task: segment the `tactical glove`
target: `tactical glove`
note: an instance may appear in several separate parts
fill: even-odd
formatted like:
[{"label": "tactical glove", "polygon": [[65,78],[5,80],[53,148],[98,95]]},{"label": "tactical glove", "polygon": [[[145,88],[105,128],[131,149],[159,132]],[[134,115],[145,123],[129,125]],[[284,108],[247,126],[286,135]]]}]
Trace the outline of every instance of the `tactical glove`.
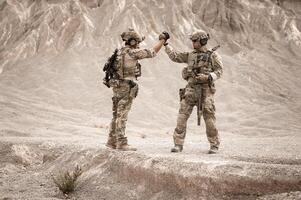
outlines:
[{"label": "tactical glove", "polygon": [[159,35],[159,40],[163,40],[161,39],[165,40],[165,44],[170,37],[168,32],[165,31],[163,32]]}]

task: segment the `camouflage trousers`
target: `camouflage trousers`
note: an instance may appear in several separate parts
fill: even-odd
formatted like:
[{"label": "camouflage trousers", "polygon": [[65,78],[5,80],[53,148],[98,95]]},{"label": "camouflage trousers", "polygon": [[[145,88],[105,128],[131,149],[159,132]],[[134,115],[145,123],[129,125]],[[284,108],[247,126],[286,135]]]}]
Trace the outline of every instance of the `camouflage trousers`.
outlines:
[{"label": "camouflage trousers", "polygon": [[126,124],[128,116],[128,114],[131,108],[134,99],[137,95],[138,90],[138,86],[136,83],[135,87],[133,87],[128,84],[128,82],[122,81],[115,87],[113,87],[113,98],[112,96],[113,106],[112,105],[113,116],[110,124],[108,142],[110,144],[116,145],[116,143],[118,143],[126,145],[127,143],[127,138],[125,135]]},{"label": "camouflage trousers", "polygon": [[207,138],[211,146],[218,148],[220,143],[219,138],[218,131],[216,127],[215,107],[214,102],[214,97],[215,89],[211,89],[206,85],[187,85],[185,89],[185,94],[182,95],[180,103],[180,107],[177,120],[177,125],[174,132],[173,138],[176,145],[183,145],[186,134],[187,121],[189,118],[193,110],[193,107],[197,105],[199,99],[201,96],[201,101],[202,115],[205,121]]}]

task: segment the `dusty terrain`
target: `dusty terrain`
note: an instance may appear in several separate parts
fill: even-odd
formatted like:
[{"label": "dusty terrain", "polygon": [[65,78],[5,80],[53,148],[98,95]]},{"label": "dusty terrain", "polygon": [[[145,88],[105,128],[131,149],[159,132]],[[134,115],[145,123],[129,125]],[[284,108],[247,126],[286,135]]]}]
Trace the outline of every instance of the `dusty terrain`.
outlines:
[{"label": "dusty terrain", "polygon": [[[1,0],[0,5],[0,194],[0,199],[65,199],[54,184],[51,177],[65,169],[71,169],[78,164],[85,170],[79,181],[79,186],[70,199],[253,199],[301,199],[301,78],[301,2],[297,0],[265,1],[238,0],[144,1],[133,0],[111,1],[92,0],[70,1],[43,0],[39,1]],[[129,117],[127,132],[130,144],[138,148],[138,152],[122,152],[106,149],[105,145],[111,114],[111,92],[101,82],[103,76],[101,69],[107,57],[122,44],[119,34],[129,27],[133,27],[146,37],[140,48],[150,48],[157,40],[157,36],[163,29],[171,33],[170,44],[176,49],[186,51],[192,49],[188,36],[197,28],[207,30],[212,36],[209,46],[222,45],[219,50],[225,66],[223,77],[217,83],[216,103],[217,111],[217,122],[222,141],[221,149],[218,155],[207,155],[208,143],[205,136],[204,121],[201,127],[196,126],[196,114],[194,111],[189,122],[184,151],[179,154],[171,154],[172,136],[178,109],[178,89],[186,84],[180,76],[183,65],[171,62],[162,50],[155,59],[141,61],[143,76],[139,79],[140,91]]]}]

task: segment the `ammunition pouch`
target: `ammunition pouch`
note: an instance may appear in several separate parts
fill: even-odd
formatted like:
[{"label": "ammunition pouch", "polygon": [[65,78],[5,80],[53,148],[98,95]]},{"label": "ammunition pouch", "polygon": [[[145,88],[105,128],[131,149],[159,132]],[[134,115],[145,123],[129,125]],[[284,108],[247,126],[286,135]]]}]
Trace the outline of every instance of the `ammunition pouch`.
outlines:
[{"label": "ammunition pouch", "polygon": [[112,87],[118,87],[119,85],[119,80],[117,79],[110,79],[108,83],[109,86]]},{"label": "ammunition pouch", "polygon": [[139,90],[138,84],[133,81],[129,81],[130,91],[130,95],[128,95],[132,98],[136,98],[138,94],[138,90]]},{"label": "ammunition pouch", "polygon": [[142,75],[141,64],[138,62],[137,62],[135,71],[135,75],[136,79]]},{"label": "ammunition pouch", "polygon": [[184,99],[185,95],[185,88],[181,88],[179,89],[179,93],[180,101],[182,101]]},{"label": "ammunition pouch", "polygon": [[186,87],[185,90],[184,98],[187,103],[192,105],[196,103],[197,95],[196,96],[196,91],[195,89],[190,87]]},{"label": "ammunition pouch", "polygon": [[123,71],[123,79],[129,77],[135,77],[137,81],[137,78],[141,76],[141,67],[140,63],[137,62],[135,66],[133,66],[126,68],[127,69]]},{"label": "ammunition pouch", "polygon": [[189,67],[184,67],[182,71],[182,78],[187,81],[189,81],[187,80],[191,77],[193,77],[193,73],[195,73],[189,69],[187,68]]}]

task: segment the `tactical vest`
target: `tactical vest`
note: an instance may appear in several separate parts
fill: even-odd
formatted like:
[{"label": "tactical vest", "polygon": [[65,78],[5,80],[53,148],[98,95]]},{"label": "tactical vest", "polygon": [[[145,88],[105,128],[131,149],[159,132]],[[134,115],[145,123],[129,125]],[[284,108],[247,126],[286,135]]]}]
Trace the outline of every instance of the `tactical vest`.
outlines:
[{"label": "tactical vest", "polygon": [[210,51],[204,52],[198,52],[194,51],[188,54],[188,70],[190,70],[194,72],[195,74],[199,74],[199,73],[208,75],[209,73],[213,72],[213,67],[211,58],[210,53]]},{"label": "tactical vest", "polygon": [[188,66],[183,69],[182,75],[184,79],[193,84],[197,82],[192,76],[189,76],[189,74],[194,74],[195,76],[199,74],[204,74],[208,75],[210,73],[214,71],[211,56],[212,52],[210,51],[204,52],[200,52],[192,51],[192,52],[188,54]]},{"label": "tactical vest", "polygon": [[133,58],[129,55],[129,51],[132,49],[128,47],[123,47],[118,51],[117,62],[117,72],[119,76],[119,79],[127,79],[132,80],[136,79],[141,76],[141,66],[137,60]]}]

